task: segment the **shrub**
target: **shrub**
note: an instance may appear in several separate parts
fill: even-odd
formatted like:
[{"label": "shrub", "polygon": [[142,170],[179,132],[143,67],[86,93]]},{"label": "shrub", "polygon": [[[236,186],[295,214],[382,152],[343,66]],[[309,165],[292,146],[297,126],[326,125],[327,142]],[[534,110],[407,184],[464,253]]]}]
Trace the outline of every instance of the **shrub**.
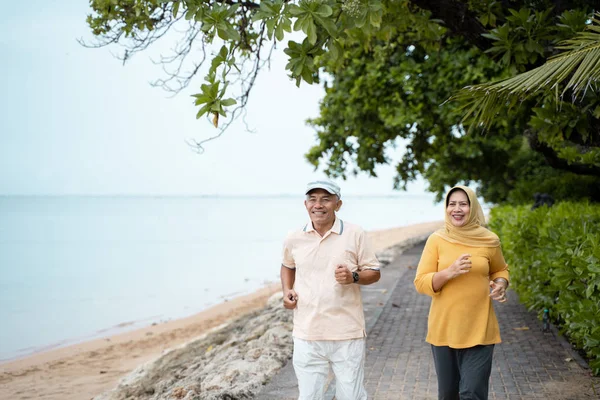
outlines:
[{"label": "shrub", "polygon": [[500,206],[492,209],[490,228],[501,237],[503,251],[511,270],[511,287],[519,294],[521,302],[531,310],[536,310],[541,317],[544,308],[548,308],[552,320],[569,339],[574,346],[584,351],[590,361],[590,366],[596,375],[600,375],[600,205],[585,203],[562,202],[550,208],[545,206],[532,210],[526,206]]}]

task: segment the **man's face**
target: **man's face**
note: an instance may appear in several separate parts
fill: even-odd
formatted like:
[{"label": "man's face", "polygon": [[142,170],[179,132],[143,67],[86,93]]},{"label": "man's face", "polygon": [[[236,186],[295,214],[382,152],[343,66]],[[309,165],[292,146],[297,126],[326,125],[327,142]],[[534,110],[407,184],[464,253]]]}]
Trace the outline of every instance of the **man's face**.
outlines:
[{"label": "man's face", "polygon": [[342,201],[338,199],[338,197],[322,189],[314,189],[308,193],[305,202],[305,206],[309,214],[311,221],[315,224],[321,225],[332,224],[335,219],[335,212],[339,210],[342,204]]}]

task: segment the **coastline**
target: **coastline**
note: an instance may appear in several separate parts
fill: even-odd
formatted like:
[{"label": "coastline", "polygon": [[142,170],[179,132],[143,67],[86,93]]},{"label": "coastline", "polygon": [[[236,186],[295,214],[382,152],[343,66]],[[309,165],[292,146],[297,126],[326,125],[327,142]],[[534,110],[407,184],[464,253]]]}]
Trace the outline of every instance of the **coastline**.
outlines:
[{"label": "coastline", "polygon": [[[262,380],[267,379],[285,363],[291,350],[288,343],[283,343],[291,323],[291,313],[284,312],[275,294],[280,293],[280,283],[273,283],[253,293],[222,303],[189,317],[170,321],[103,338],[59,348],[0,364],[0,398],[21,399],[89,399],[104,393],[99,399],[119,399],[124,391],[112,390],[120,382],[143,381],[144,374],[148,375],[150,370],[156,379],[157,371],[150,366],[167,357],[182,357],[193,349],[202,349],[202,358],[206,368],[215,361],[214,356],[223,361],[215,352],[226,354],[229,361],[250,356],[255,361],[264,361]],[[423,239],[442,224],[436,221],[383,230],[368,233],[382,263],[386,264],[405,248]],[[239,373],[246,368],[239,365],[234,369],[214,369],[215,380],[212,384],[218,392],[219,379],[223,377],[242,381],[246,386],[239,388],[250,394],[257,383],[249,382]],[[232,331],[236,331],[236,323],[247,327],[262,320],[263,325],[269,326],[270,330],[260,330],[249,337],[231,336]],[[214,334],[221,336],[219,344],[208,344]],[[266,349],[264,341],[274,342],[279,342],[274,349]],[[240,356],[240,340],[249,348]]]},{"label": "coastline", "polygon": [[89,399],[115,386],[119,379],[138,366],[158,357],[166,350],[179,346],[226,323],[231,320],[263,308],[270,296],[280,290],[280,283],[274,283],[255,292],[218,304],[189,317],[173,320],[123,333],[38,353],[19,359],[0,364],[0,398],[12,399]]}]

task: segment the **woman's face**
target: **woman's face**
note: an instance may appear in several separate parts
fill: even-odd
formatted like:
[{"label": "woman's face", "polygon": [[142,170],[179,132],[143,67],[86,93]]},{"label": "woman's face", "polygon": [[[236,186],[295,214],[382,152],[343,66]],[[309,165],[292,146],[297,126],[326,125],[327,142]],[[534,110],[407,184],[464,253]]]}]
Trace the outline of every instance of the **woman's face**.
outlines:
[{"label": "woman's face", "polygon": [[470,213],[470,207],[468,197],[466,193],[462,190],[455,190],[450,196],[448,201],[448,205],[446,211],[448,215],[453,226],[460,227],[466,224]]}]

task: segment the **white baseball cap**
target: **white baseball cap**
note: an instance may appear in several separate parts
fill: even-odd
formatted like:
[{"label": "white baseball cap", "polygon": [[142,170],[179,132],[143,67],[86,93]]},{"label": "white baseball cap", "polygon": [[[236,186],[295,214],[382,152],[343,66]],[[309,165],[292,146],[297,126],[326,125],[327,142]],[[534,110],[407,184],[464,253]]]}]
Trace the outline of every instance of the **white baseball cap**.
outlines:
[{"label": "white baseball cap", "polygon": [[337,184],[332,181],[328,180],[318,180],[316,181],[308,182],[305,194],[308,194],[311,190],[318,189],[322,189],[326,191],[331,194],[335,194],[339,198],[341,198],[341,192],[340,188]]}]

